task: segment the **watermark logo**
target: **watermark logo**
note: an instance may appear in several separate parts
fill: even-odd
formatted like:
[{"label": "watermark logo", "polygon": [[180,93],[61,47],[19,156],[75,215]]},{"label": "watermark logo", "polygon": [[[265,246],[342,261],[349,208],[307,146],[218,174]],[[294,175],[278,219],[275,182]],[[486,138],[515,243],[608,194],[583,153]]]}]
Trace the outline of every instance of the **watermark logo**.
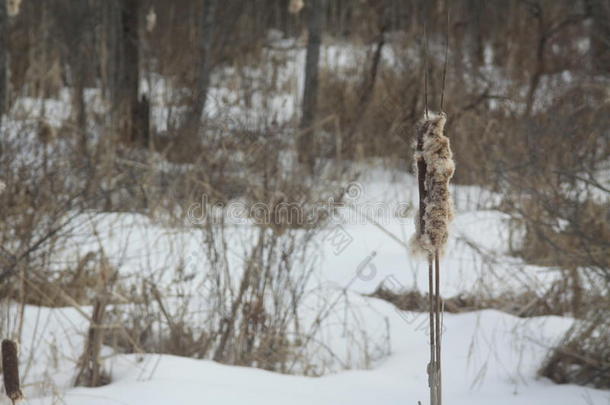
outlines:
[{"label": "watermark logo", "polygon": [[332,248],[332,250],[335,255],[339,255],[353,242],[353,238],[345,229],[342,225],[336,225],[328,234],[324,239],[324,241],[329,243]]},{"label": "watermark logo", "polygon": [[[187,220],[194,225],[201,225],[210,220],[226,219],[235,224],[246,224],[249,219],[260,225],[286,225],[300,227],[315,225],[321,218],[329,218],[330,222],[363,225],[373,222],[381,225],[390,223],[410,221],[408,214],[412,213],[411,204],[407,202],[361,201],[364,191],[362,184],[353,182],[340,189],[343,196],[342,200],[336,201],[333,196],[324,201],[301,202],[288,200],[282,195],[269,201],[257,201],[233,200],[226,203],[216,201],[204,194],[199,201],[192,203],[187,209]],[[340,215],[335,215],[339,209],[343,209]]]}]

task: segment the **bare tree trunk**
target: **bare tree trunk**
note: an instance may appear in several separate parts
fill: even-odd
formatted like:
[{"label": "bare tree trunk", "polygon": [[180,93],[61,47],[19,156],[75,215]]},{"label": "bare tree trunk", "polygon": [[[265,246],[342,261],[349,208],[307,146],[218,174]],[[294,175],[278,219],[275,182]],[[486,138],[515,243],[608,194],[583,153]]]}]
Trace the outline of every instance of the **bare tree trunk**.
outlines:
[{"label": "bare tree trunk", "polygon": [[199,45],[199,52],[200,56],[199,67],[199,71],[197,83],[197,91],[193,108],[188,124],[194,128],[198,125],[205,108],[210,83],[210,79],[212,68],[212,47],[214,42],[215,32],[215,15],[218,4],[216,0],[204,0],[204,5],[202,9]]},{"label": "bare tree trunk", "polygon": [[117,116],[115,121],[121,134],[123,140],[129,143],[140,146],[147,146],[149,134],[148,121],[149,110],[147,99],[139,101],[139,82],[140,78],[139,65],[140,56],[139,35],[139,22],[140,0],[120,0],[118,17],[111,11],[110,29],[112,30],[117,22],[119,26],[118,33],[119,41],[112,43],[109,56],[110,62],[115,68],[116,79],[113,80],[114,88],[110,91],[114,93],[113,102]]},{"label": "bare tree trunk", "polygon": [[106,100],[111,101],[113,112],[115,107],[114,103],[117,98],[115,92],[117,86],[115,82],[117,75],[116,70],[117,42],[116,38],[117,26],[116,9],[117,11],[117,0],[109,0],[100,5],[100,14],[102,28],[98,39],[100,48],[99,51],[99,64],[102,92]]},{"label": "bare tree trunk", "polygon": [[535,99],[535,95],[545,70],[545,60],[544,58],[546,45],[548,38],[545,28],[545,23],[543,17],[543,9],[537,4],[530,12],[536,20],[538,31],[538,37],[535,58],[526,99],[526,114],[531,115],[533,111]]},{"label": "bare tree trunk", "polygon": [[84,81],[85,81],[81,71],[76,78],[73,90],[73,97],[76,110],[76,123],[77,127],[80,132],[80,142],[81,152],[84,154],[87,150],[86,111],[85,103],[84,90],[85,86]]},{"label": "bare tree trunk", "polygon": [[365,141],[364,136],[358,129],[361,125],[370,103],[373,96],[380,66],[383,48],[385,44],[385,36],[389,26],[388,11],[382,4],[378,12],[381,16],[378,38],[373,54],[369,72],[365,76],[359,90],[358,103],[356,107],[356,111],[355,118],[348,132],[348,139],[350,139],[356,148],[356,151],[363,151]]},{"label": "bare tree trunk", "polygon": [[90,61],[94,56],[90,51],[92,43],[92,38],[91,34],[94,30],[94,19],[92,18],[93,10],[89,2],[84,1],[73,4],[73,10],[81,21],[76,27],[72,27],[74,34],[78,36],[74,39],[73,48],[67,50],[66,60],[72,73],[72,102],[75,108],[74,115],[75,123],[79,133],[79,142],[82,153],[86,155],[87,149],[87,122],[85,96],[84,94],[87,78],[90,71]]},{"label": "bare tree trunk", "polygon": [[484,43],[482,29],[482,18],[483,20],[485,2],[480,0],[469,0],[468,4],[469,10],[468,10],[471,18],[469,26],[469,53],[475,66],[482,66],[484,63]]},{"label": "bare tree trunk", "polygon": [[7,9],[6,0],[0,0],[0,126],[2,123],[2,118],[6,108],[7,86],[8,82],[7,79],[7,54],[8,52],[7,47],[8,43],[7,39],[8,29]]},{"label": "bare tree trunk", "polygon": [[610,3],[606,0],[588,0],[589,13],[593,20],[591,28],[591,44],[593,67],[600,73],[610,73]]},{"label": "bare tree trunk", "polygon": [[299,161],[306,166],[309,171],[313,172],[315,160],[315,154],[313,150],[313,143],[314,132],[312,127],[316,117],[318,88],[319,60],[321,41],[322,20],[324,9],[324,0],[312,0],[307,2],[308,34],[308,41],[306,57],[304,91],[303,95],[302,116],[300,127],[299,148]]}]

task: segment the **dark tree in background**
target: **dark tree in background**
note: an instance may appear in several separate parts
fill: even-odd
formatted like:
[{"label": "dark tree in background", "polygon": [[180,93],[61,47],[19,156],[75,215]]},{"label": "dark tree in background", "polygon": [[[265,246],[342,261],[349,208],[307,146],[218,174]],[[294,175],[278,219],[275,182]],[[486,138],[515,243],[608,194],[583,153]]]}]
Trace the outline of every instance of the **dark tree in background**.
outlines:
[{"label": "dark tree in background", "polygon": [[105,67],[107,84],[112,105],[113,121],[123,141],[131,144],[143,146],[148,145],[149,131],[148,125],[149,103],[147,97],[139,98],[139,89],[140,73],[139,69],[140,53],[139,32],[140,24],[140,0],[109,0],[104,6],[105,21],[104,21],[106,60],[102,61]]},{"label": "dark tree in background", "polygon": [[204,111],[210,83],[210,78],[212,67],[212,53],[215,29],[215,17],[217,6],[217,0],[204,0],[202,9],[199,43],[199,60],[198,67],[197,90],[191,118],[190,119],[190,124],[198,124]]},{"label": "dark tree in background", "polygon": [[601,73],[606,73],[610,72],[610,1],[606,0],[588,0],[589,13],[592,17],[591,39],[591,43],[593,63],[596,70]]},{"label": "dark tree in background", "polygon": [[322,22],[324,11],[324,0],[312,0],[307,2],[306,6],[308,35],[308,39],[306,55],[305,78],[302,106],[302,115],[300,127],[299,150],[300,152],[299,159],[301,163],[305,164],[310,172],[313,171],[315,155],[312,150],[313,144],[314,131],[312,127],[314,123],[316,113],[318,89],[319,61],[321,40]]},{"label": "dark tree in background", "polygon": [[2,116],[5,112],[7,80],[7,9],[6,0],[0,0],[0,126],[2,123]]},{"label": "dark tree in background", "polygon": [[73,19],[73,24],[57,24],[57,33],[56,38],[61,44],[60,48],[63,72],[66,72],[65,77],[66,83],[70,88],[72,94],[73,116],[82,151],[87,151],[87,121],[85,95],[85,87],[95,85],[97,52],[94,33],[98,15],[96,5],[96,0],[85,0],[74,2],[65,0],[57,3],[57,7],[53,9],[54,20],[60,22],[68,15]]},{"label": "dark tree in background", "polygon": [[139,27],[140,0],[122,0],[121,18],[122,46],[122,53],[121,57],[123,68],[119,72],[119,91],[121,91],[121,100],[123,111],[123,118],[125,121],[125,133],[131,143],[143,145],[147,145],[148,137],[147,117],[148,115],[148,100],[145,98],[139,101],[139,82],[140,78],[139,65],[140,58]]},{"label": "dark tree in background", "polygon": [[484,44],[482,28],[482,21],[485,10],[485,4],[477,0],[468,0],[467,10],[469,11],[469,19],[467,20],[468,34],[468,48],[469,56],[479,65],[484,64]]}]

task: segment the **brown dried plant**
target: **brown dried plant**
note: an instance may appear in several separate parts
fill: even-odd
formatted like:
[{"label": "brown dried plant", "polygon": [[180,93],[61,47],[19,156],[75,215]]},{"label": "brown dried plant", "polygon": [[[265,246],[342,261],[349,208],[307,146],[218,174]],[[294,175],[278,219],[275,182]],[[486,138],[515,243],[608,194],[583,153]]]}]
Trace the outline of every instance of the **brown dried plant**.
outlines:
[{"label": "brown dried plant", "polygon": [[438,114],[430,113],[426,110],[425,117],[417,127],[417,133],[414,157],[419,188],[419,210],[416,219],[416,233],[410,243],[412,252],[416,255],[424,256],[428,259],[429,282],[430,344],[430,361],[428,368],[430,395],[430,404],[435,405],[441,405],[442,401],[441,364],[441,319],[442,305],[440,295],[440,258],[447,242],[449,224],[453,217],[453,205],[449,190],[449,182],[455,170],[449,139],[444,135],[444,128],[446,121],[446,115],[442,112]]},{"label": "brown dried plant", "polygon": [[420,205],[420,211],[416,217],[416,233],[410,243],[412,253],[418,256],[426,257],[438,253],[442,255],[447,242],[449,225],[453,217],[453,204],[449,189],[449,182],[454,173],[455,167],[451,150],[449,138],[443,134],[446,118],[445,113],[435,114],[431,113],[428,118],[424,119],[419,125],[414,160],[418,177],[422,174],[418,169],[424,165],[423,177],[425,190],[423,205]]},{"label": "brown dried plant", "polygon": [[18,344],[13,340],[6,339],[2,341],[2,361],[5,391],[7,395],[14,405],[25,398],[24,397],[20,387],[18,353]]}]

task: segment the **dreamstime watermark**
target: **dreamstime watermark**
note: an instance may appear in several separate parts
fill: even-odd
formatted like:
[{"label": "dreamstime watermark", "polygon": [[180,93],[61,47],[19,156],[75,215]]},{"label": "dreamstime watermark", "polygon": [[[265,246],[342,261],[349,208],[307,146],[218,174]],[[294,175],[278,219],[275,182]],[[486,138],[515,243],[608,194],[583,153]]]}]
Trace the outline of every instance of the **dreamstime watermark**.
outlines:
[{"label": "dreamstime watermark", "polygon": [[227,221],[234,224],[248,224],[253,222],[260,225],[281,225],[295,227],[306,227],[316,225],[322,219],[329,219],[343,224],[356,225],[362,225],[373,222],[382,225],[393,223],[397,221],[402,222],[410,221],[408,214],[413,209],[409,202],[360,201],[363,191],[363,186],[359,183],[350,183],[343,189],[339,190],[343,196],[340,200],[333,197],[317,202],[294,202],[286,201],[281,197],[277,197],[270,202],[235,200],[227,202],[212,202],[208,195],[203,194],[200,201],[192,204],[187,208],[187,220],[193,225],[201,225],[210,221]]},{"label": "dreamstime watermark", "polygon": [[[329,228],[322,241],[329,244],[334,255],[342,255],[355,240],[348,230],[348,225],[360,225],[374,223],[381,225],[397,222],[401,223],[413,221],[408,214],[412,212],[412,204],[405,202],[394,203],[362,201],[364,192],[362,184],[353,182],[337,192],[343,197],[337,201],[333,196],[318,203],[300,203],[278,200],[270,203],[233,200],[227,203],[218,202],[212,203],[206,194],[202,195],[201,201],[190,205],[187,210],[188,221],[192,224],[203,224],[209,221],[227,221],[234,224],[285,225],[306,227],[317,224],[320,219],[328,219],[335,224]],[[379,287],[397,294],[408,290],[394,275],[381,277],[374,261],[378,252],[372,251],[360,261],[351,280],[342,290],[348,290],[357,279],[368,283],[376,282]],[[394,307],[396,314],[406,323],[414,326],[414,330],[429,333],[428,326],[429,322],[426,312],[406,311]],[[446,330],[443,324],[442,333]]]},{"label": "dreamstime watermark", "polygon": [[326,236],[323,240],[324,242],[328,242],[332,248],[333,254],[339,255],[352,243],[354,239],[349,232],[348,233],[342,225],[336,225]]}]

